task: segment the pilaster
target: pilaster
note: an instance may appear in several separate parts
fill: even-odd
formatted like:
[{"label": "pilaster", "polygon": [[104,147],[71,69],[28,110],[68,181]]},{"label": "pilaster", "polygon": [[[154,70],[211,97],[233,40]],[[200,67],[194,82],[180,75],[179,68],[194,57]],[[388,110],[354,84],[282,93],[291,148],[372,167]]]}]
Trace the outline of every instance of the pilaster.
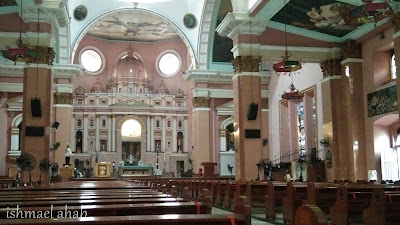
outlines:
[{"label": "pilaster", "polygon": [[210,101],[209,97],[195,97],[191,100],[194,108],[193,111],[193,118],[194,122],[192,130],[194,134],[194,149],[193,156],[194,154],[193,168],[195,173],[197,173],[203,162],[210,162],[212,158],[210,146],[210,139],[209,135],[211,131],[210,124],[210,114],[211,110],[209,107],[209,101]]}]

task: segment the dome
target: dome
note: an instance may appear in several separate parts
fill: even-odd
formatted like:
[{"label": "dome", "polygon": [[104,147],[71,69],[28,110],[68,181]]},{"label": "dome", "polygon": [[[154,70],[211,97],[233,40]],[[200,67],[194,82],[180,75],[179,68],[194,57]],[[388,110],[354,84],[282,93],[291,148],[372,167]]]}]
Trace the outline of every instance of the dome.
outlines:
[{"label": "dome", "polygon": [[147,78],[147,74],[146,74],[144,66],[141,60],[134,56],[132,50],[128,50],[128,55],[119,60],[116,64],[114,69],[113,76],[113,77],[120,78],[126,78],[124,77],[133,78]]}]

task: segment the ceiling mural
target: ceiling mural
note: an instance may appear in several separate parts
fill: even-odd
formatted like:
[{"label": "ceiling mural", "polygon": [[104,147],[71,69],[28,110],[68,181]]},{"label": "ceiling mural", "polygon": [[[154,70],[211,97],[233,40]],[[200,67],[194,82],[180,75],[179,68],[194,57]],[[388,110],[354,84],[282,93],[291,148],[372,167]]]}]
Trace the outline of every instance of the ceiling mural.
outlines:
[{"label": "ceiling mural", "polygon": [[160,19],[153,16],[151,14],[137,13],[130,11],[126,11],[108,15],[96,21],[88,30],[88,34],[97,37],[112,40],[140,41],[151,42],[181,38],[179,36],[172,27]]},{"label": "ceiling mural", "polygon": [[[392,13],[391,9],[388,4],[386,9],[382,9],[380,8],[375,10],[367,11],[361,6],[356,6],[338,1],[332,0],[292,0],[284,6],[271,20],[277,22],[305,29],[311,30],[338,37],[343,37],[360,26],[366,23],[374,23],[391,15]],[[378,7],[378,5],[371,5],[371,7]]]},{"label": "ceiling mural", "polygon": [[17,5],[15,1],[16,0],[0,0],[0,7],[5,6],[10,6]]}]

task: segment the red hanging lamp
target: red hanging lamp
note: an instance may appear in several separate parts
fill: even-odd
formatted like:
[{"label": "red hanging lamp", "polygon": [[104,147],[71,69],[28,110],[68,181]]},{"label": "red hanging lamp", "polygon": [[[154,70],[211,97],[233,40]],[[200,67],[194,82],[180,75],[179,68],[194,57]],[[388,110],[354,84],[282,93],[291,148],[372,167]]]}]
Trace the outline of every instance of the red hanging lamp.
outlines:
[{"label": "red hanging lamp", "polygon": [[[285,11],[285,21],[284,25],[285,29],[285,50],[283,58],[284,59],[280,62],[273,64],[273,68],[275,71],[275,72],[279,73],[284,72],[282,73],[292,72],[296,71],[302,68],[301,64],[299,61],[290,59],[290,55],[288,50],[287,35],[287,28],[286,9]],[[285,6],[283,7],[286,7],[286,0],[285,0],[284,4]]]}]

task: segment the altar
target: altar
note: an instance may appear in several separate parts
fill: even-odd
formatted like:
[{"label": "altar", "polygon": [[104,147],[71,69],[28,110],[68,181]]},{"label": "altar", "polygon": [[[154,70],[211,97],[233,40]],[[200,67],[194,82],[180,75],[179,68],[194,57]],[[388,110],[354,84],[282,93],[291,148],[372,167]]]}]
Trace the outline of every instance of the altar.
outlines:
[{"label": "altar", "polygon": [[147,177],[151,177],[153,174],[153,167],[149,165],[121,165],[120,167],[119,165],[118,173],[119,177],[124,178],[128,178]]}]

